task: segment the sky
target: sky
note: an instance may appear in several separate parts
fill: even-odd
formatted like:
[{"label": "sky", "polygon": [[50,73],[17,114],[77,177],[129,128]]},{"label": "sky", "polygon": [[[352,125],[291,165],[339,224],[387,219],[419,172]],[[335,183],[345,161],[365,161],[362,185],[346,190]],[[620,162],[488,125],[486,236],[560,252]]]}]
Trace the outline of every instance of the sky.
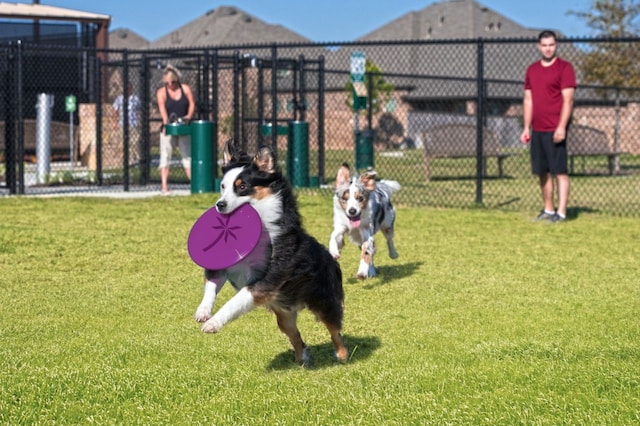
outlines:
[{"label": "sky", "polygon": [[[112,19],[110,29],[128,28],[148,40],[153,41],[220,6],[234,6],[267,23],[281,25],[315,42],[353,41],[411,11],[417,11],[441,0],[225,0],[40,0],[40,4],[110,15]],[[493,10],[523,26],[531,28],[549,28],[557,30],[570,37],[592,36],[591,30],[579,18],[566,14],[569,10],[588,11],[595,0],[479,0],[480,4]],[[14,2],[33,3],[25,0],[14,0]]]}]

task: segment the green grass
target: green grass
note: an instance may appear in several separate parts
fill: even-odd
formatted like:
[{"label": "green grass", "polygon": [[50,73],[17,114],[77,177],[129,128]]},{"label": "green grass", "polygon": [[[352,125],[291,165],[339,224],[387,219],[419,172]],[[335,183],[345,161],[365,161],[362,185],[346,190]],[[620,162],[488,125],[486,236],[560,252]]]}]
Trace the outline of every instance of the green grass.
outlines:
[{"label": "green grass", "polygon": [[[637,218],[616,218],[580,210],[577,218],[557,226],[530,222],[531,212],[398,208],[396,243],[401,258],[392,261],[379,238],[378,277],[362,282],[355,279],[358,249],[347,245],[340,261],[346,281],[344,339],[351,352],[348,364],[334,363],[328,332],[305,311],[298,324],[312,352],[313,364],[307,369],[295,365],[287,339],[278,331],[273,315],[261,308],[237,320],[216,335],[203,335],[191,317],[202,296],[202,272],[189,260],[185,242],[192,224],[215,200],[215,194],[184,197],[158,197],[145,200],[0,198],[0,424],[376,424],[485,424],[489,425],[636,424],[640,421],[640,245],[640,223]],[[300,202],[307,229],[326,245],[331,231],[331,201],[327,196],[301,196]],[[228,285],[219,296],[216,309],[234,293]]]}]

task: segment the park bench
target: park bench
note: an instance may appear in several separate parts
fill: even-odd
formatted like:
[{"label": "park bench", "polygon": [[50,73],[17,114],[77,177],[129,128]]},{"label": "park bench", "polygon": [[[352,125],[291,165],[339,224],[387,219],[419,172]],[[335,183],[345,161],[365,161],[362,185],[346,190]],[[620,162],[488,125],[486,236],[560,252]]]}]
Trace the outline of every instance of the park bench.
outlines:
[{"label": "park bench", "polygon": [[[609,174],[614,174],[615,158],[622,152],[615,152],[610,145],[607,135],[604,131],[588,126],[575,124],[570,126],[567,137],[567,155],[569,158],[569,173],[574,174],[574,160],[576,157],[580,158],[599,156],[607,156]],[[583,163],[583,171],[584,169],[584,161]]]},{"label": "park bench", "polygon": [[[431,176],[430,167],[431,160],[437,158],[476,158],[477,131],[475,124],[469,124],[457,123],[455,124],[443,124],[432,127],[422,132],[423,150],[423,154],[425,165],[426,180],[430,180]],[[503,178],[503,159],[517,154],[503,151],[498,138],[494,132],[485,128],[483,138],[483,175],[486,176],[487,172],[486,162],[488,158],[492,157],[497,159],[498,171],[498,176]]]}]

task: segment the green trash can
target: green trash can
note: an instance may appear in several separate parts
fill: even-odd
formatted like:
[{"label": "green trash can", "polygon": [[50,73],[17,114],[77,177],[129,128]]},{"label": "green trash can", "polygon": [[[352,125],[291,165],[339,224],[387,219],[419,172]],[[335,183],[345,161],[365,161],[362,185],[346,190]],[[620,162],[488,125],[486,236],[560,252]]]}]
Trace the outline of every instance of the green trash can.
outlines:
[{"label": "green trash can", "polygon": [[295,187],[309,187],[309,123],[305,121],[290,121],[289,126],[287,158],[287,175],[291,183]]},{"label": "green trash can", "polygon": [[215,157],[217,152],[214,148],[217,144],[214,138],[214,123],[206,120],[195,120],[188,124],[184,123],[170,123],[165,126],[166,135],[179,136],[191,136],[191,194],[199,193],[214,192],[214,166],[217,162]]},{"label": "green trash can", "polygon": [[191,174],[191,194],[214,192],[214,188],[215,178],[214,173],[216,161],[217,146],[214,134],[214,123],[206,120],[197,120],[191,122]]},{"label": "green trash can", "polygon": [[373,146],[374,134],[374,130],[364,130],[356,132],[356,145],[355,149],[356,153],[356,163],[355,168],[358,170],[363,170],[374,167],[374,151]]}]

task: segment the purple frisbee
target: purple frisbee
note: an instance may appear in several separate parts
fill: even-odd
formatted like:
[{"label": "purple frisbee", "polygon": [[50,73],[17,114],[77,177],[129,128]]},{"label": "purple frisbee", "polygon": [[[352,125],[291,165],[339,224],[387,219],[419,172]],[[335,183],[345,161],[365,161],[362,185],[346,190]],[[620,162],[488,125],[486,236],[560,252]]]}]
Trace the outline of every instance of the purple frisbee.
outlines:
[{"label": "purple frisbee", "polygon": [[192,227],[188,237],[187,246],[190,257],[198,265],[206,269],[215,270],[221,270],[237,264],[250,254],[259,241],[262,231],[261,219],[255,209],[247,203],[229,214],[221,214],[213,206],[199,217]]}]

